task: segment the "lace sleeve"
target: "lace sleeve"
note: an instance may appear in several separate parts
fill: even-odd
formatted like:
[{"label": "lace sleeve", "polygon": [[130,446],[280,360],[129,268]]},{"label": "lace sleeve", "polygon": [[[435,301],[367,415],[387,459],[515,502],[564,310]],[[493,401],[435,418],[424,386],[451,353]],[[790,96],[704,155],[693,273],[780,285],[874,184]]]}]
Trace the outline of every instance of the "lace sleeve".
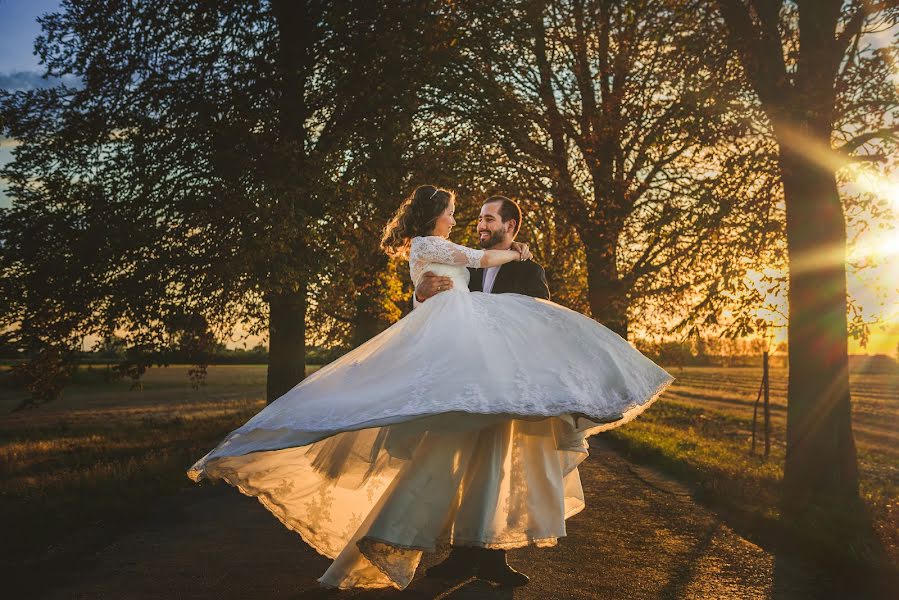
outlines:
[{"label": "lace sleeve", "polygon": [[417,237],[412,240],[410,251],[410,262],[423,262],[480,268],[484,250],[470,248],[453,243],[446,239],[438,236],[427,236],[425,237]]}]

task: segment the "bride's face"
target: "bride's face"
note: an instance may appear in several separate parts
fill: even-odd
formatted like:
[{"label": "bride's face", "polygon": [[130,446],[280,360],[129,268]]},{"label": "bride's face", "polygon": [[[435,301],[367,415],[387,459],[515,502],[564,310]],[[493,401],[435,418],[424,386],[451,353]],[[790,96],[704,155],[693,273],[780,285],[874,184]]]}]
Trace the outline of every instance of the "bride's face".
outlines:
[{"label": "bride's face", "polygon": [[446,208],[436,220],[432,235],[447,238],[453,226],[455,226],[456,222],[454,218],[454,210],[455,208],[454,201],[451,197]]}]

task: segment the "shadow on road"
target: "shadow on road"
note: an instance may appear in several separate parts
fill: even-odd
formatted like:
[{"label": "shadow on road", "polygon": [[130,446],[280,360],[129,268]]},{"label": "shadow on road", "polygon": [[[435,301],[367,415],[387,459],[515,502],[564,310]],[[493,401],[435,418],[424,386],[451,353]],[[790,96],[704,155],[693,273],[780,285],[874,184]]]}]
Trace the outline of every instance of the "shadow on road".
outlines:
[{"label": "shadow on road", "polygon": [[684,568],[674,573],[669,582],[660,592],[659,598],[683,598],[687,596],[688,589],[695,586],[697,575],[696,571],[702,558],[709,553],[713,542],[721,527],[721,523],[715,522],[703,533],[699,535],[695,544],[683,560]]}]

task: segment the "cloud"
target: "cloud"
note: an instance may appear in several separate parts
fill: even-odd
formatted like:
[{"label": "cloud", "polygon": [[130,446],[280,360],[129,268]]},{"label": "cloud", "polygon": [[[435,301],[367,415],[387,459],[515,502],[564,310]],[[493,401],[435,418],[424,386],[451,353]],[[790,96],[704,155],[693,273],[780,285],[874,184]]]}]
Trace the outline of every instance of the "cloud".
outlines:
[{"label": "cloud", "polygon": [[67,75],[62,78],[54,77],[45,77],[39,73],[34,71],[15,71],[5,74],[0,72],[0,88],[10,92],[37,89],[44,89],[56,86],[62,83],[70,85],[77,85],[78,81],[77,77],[71,75]]}]

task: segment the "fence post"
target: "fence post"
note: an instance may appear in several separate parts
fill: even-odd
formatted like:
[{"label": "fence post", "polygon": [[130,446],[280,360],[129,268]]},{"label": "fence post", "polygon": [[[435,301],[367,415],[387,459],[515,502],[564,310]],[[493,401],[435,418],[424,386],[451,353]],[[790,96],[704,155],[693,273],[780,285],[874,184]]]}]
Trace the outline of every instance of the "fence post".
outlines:
[{"label": "fence post", "polygon": [[764,399],[764,438],[765,442],[764,457],[769,458],[771,442],[770,419],[769,386],[769,354],[766,349],[763,354],[763,377]]},{"label": "fence post", "polygon": [[764,375],[754,404],[752,427],[751,447],[750,454],[755,456],[756,444],[757,418],[759,404],[765,384]]}]

